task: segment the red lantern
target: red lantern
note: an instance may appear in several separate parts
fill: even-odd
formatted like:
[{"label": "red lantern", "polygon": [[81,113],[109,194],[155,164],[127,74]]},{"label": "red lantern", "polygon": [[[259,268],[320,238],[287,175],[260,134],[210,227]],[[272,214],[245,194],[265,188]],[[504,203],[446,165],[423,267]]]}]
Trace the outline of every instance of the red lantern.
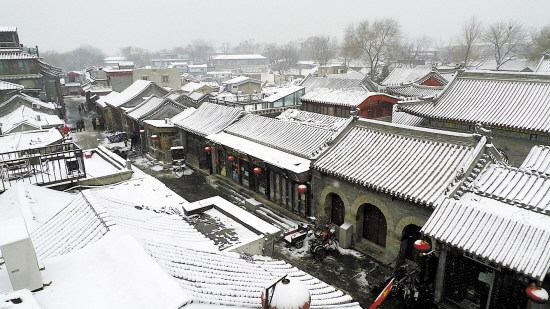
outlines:
[{"label": "red lantern", "polygon": [[547,302],[549,297],[548,293],[545,289],[533,285],[527,288],[526,289],[526,293],[528,298],[534,302],[541,304],[543,304]]},{"label": "red lantern", "polygon": [[211,150],[211,148],[212,147],[209,146],[205,147],[205,151],[208,152],[212,151]]},{"label": "red lantern", "polygon": [[138,132],[142,135],[145,134],[145,130],[141,130]]},{"label": "red lantern", "polygon": [[235,158],[232,156],[230,156],[226,159],[230,162],[233,162]]},{"label": "red lantern", "polygon": [[302,184],[300,186],[299,184],[297,188],[298,192],[303,193],[305,193],[307,190],[307,186]]},{"label": "red lantern", "polygon": [[423,240],[416,240],[414,244],[414,248],[418,251],[422,253],[425,253],[430,251],[431,249],[431,245],[427,242]]},{"label": "red lantern", "polygon": [[157,135],[152,135],[151,138],[152,139],[154,140],[158,138]]},{"label": "red lantern", "polygon": [[253,169],[254,173],[254,174],[258,175],[261,174],[262,171],[261,168],[257,167]]}]

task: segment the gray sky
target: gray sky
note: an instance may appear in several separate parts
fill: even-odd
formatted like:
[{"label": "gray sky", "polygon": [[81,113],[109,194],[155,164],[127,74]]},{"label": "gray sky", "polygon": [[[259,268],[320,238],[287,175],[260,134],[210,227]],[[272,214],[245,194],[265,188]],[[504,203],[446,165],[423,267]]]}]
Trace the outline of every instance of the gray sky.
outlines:
[{"label": "gray sky", "polygon": [[93,1],[67,0],[32,1],[28,0],[6,0],[0,2],[1,13],[0,26],[17,26],[21,42],[32,46],[38,45],[41,51],[51,50],[66,51],[88,44],[99,48],[110,55],[115,55],[119,47],[130,46],[140,47],[155,51],[176,46],[183,46],[198,38],[212,42],[217,49],[222,42],[229,42],[233,47],[243,40],[254,39],[256,43],[267,42],[285,43],[290,40],[317,35],[328,35],[342,38],[345,27],[351,22],[384,17],[392,17],[399,21],[406,37],[412,38],[426,35],[438,41],[447,42],[450,37],[458,32],[461,24],[474,13],[486,23],[511,19],[519,20],[528,28],[538,28],[550,24],[550,0],[376,0],[241,0],[219,1],[210,0],[180,1],[106,0]]}]

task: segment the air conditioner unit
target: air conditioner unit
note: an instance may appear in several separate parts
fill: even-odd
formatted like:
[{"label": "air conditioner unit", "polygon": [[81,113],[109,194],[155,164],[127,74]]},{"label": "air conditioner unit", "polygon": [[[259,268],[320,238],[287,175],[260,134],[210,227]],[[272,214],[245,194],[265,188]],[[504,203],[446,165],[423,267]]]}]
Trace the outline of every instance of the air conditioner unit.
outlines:
[{"label": "air conditioner unit", "polygon": [[28,232],[24,218],[21,215],[10,219],[4,220],[0,222],[0,247],[12,286],[13,290],[28,289],[32,291],[39,289],[43,287],[42,280],[37,260],[36,253]]}]

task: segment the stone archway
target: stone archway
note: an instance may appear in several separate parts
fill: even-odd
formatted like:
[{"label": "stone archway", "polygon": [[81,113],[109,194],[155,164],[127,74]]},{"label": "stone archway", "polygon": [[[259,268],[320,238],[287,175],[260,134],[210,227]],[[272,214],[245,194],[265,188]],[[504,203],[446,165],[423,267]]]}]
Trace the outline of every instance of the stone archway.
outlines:
[{"label": "stone archway", "polygon": [[321,205],[319,207],[318,212],[323,213],[330,214],[330,205],[326,205],[328,195],[333,194],[338,195],[341,199],[343,203],[345,211],[345,220],[350,222],[351,212],[350,204],[345,194],[340,188],[332,186],[328,186],[324,188],[319,197],[319,201]]},{"label": "stone archway", "polygon": [[403,231],[405,227],[411,224],[413,224],[422,227],[425,223],[427,221],[418,217],[410,216],[404,218],[399,221],[394,231],[396,238],[401,239],[403,235]]},{"label": "stone archway", "polygon": [[339,226],[343,224],[345,220],[345,208],[344,203],[340,196],[334,193],[331,193],[326,196],[324,205],[326,210],[330,213],[331,223]]},{"label": "stone archway", "polygon": [[362,237],[363,225],[363,208],[365,204],[371,204],[376,206],[381,211],[385,218],[387,225],[387,237],[392,237],[394,234],[394,229],[395,225],[394,223],[393,216],[390,210],[382,201],[377,198],[369,196],[363,195],[356,199],[353,204],[351,208],[351,212],[355,219],[349,221],[355,223],[355,230],[354,232],[358,240]]},{"label": "stone archway", "polygon": [[396,237],[400,240],[400,246],[398,256],[400,263],[404,262],[404,258],[417,262],[418,254],[414,249],[413,245],[416,240],[421,238],[420,230],[425,223],[425,220],[414,216],[410,216],[402,219],[398,223],[394,232]]}]

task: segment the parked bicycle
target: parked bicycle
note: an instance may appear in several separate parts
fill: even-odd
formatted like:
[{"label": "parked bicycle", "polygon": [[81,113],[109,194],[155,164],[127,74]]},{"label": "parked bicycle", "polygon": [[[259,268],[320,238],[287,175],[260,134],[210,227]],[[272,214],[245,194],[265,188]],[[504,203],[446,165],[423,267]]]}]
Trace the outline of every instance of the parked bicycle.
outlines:
[{"label": "parked bicycle", "polygon": [[316,261],[321,261],[325,258],[327,254],[331,253],[336,255],[340,254],[339,249],[339,244],[336,238],[336,234],[334,229],[330,229],[329,231],[323,232],[321,237],[321,242],[317,244],[311,249],[310,249],[313,256]]}]

